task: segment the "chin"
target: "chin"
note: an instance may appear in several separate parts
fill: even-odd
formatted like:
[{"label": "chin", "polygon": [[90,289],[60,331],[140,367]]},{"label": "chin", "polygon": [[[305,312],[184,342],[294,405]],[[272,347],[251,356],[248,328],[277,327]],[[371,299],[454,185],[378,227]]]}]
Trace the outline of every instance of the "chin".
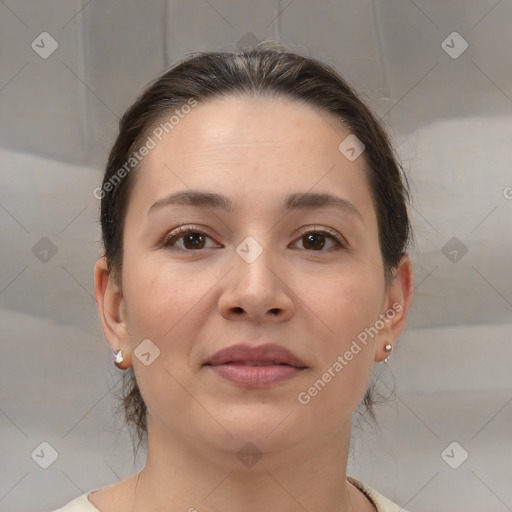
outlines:
[{"label": "chin", "polygon": [[289,413],[294,409],[275,403],[273,404],[244,404],[240,406],[233,405],[229,407],[225,414],[216,414],[216,419],[233,437],[227,436],[230,442],[234,442],[236,447],[249,441],[259,446],[267,448],[271,451],[286,444],[296,442],[300,431],[296,422],[298,415]]}]

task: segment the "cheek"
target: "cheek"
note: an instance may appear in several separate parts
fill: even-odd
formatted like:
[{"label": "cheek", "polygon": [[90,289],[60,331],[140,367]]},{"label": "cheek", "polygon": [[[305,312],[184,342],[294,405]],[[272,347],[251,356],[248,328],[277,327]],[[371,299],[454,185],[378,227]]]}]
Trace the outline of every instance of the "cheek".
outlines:
[{"label": "cheek", "polygon": [[[379,318],[381,298],[383,286],[376,270],[367,268],[360,272],[353,268],[343,276],[327,278],[322,283],[316,278],[316,286],[304,284],[303,299],[313,312],[318,325],[324,334],[318,338],[317,342],[322,355],[319,359],[322,363],[316,370],[314,377],[329,380],[329,389],[336,394],[337,400],[358,402],[358,396],[364,392],[370,378],[374,360],[374,346],[376,338],[371,328]],[[330,367],[331,375],[324,374]],[[332,377],[333,372],[337,377]]]},{"label": "cheek", "polygon": [[317,366],[303,389],[298,402],[303,404],[307,402],[324,420],[330,426],[341,424],[360,402],[368,386],[374,362],[374,348],[375,338],[368,336],[366,329],[374,325],[379,316],[379,302],[375,284],[371,279],[364,281],[360,278],[348,277],[343,279],[331,280],[330,285],[309,295],[309,306],[322,321],[318,323],[326,334],[315,339],[318,349]]},{"label": "cheek", "polygon": [[374,324],[379,317],[381,299],[383,291],[383,285],[373,269],[368,268],[358,271],[354,266],[342,275],[334,276],[325,276],[322,280],[317,277],[310,282],[306,282],[302,290],[302,298],[310,307],[321,325],[330,336],[328,336],[338,348],[342,348],[366,328]]},{"label": "cheek", "polygon": [[132,352],[136,350],[142,340],[149,339],[158,347],[159,354],[150,365],[146,366],[134,355],[132,359],[138,386],[145,402],[153,416],[168,424],[169,420],[177,410],[183,410],[189,406],[190,398],[189,392],[194,393],[194,382],[190,380],[189,356],[199,332],[205,321],[205,314],[202,300],[207,300],[207,294],[217,280],[210,273],[199,280],[193,271],[183,272],[175,266],[146,258],[139,254],[138,259],[134,257],[126,267],[125,292],[127,297],[130,337]]},{"label": "cheek", "polygon": [[126,270],[125,288],[132,313],[131,317],[132,323],[151,325],[155,332],[161,332],[165,328],[169,329],[180,318],[190,311],[198,301],[208,290],[208,281],[214,282],[213,278],[207,279],[197,279],[193,269],[183,270],[183,265],[179,266],[163,259],[159,255],[148,257],[141,254],[134,253]]},{"label": "cheek", "polygon": [[[134,340],[148,338],[153,340],[162,351],[171,351],[177,348],[173,343],[174,339],[184,340],[183,333],[202,324],[193,316],[200,314],[201,306],[201,299],[205,297],[215,282],[215,276],[210,274],[199,279],[193,270],[184,271],[172,263],[163,261],[160,257],[153,258],[145,257],[141,254],[134,254],[126,267],[125,290],[128,307],[129,328]],[[186,349],[185,345],[181,342],[180,347]]]}]

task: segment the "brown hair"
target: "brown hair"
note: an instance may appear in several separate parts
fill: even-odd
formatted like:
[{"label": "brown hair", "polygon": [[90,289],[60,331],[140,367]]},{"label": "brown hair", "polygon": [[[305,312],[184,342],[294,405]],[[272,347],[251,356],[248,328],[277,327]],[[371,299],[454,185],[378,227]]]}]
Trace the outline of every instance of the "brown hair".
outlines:
[{"label": "brown hair", "polygon": [[[377,119],[346,82],[329,66],[317,60],[298,55],[290,50],[260,46],[236,53],[226,52],[202,52],[191,55],[171,68],[149,85],[122,117],[119,124],[120,131],[109,155],[102,186],[100,215],[103,241],[108,270],[120,286],[123,257],[123,240],[124,220],[137,166],[132,161],[132,170],[126,164],[153,127],[162,119],[192,100],[201,103],[211,98],[233,95],[274,96],[291,98],[309,105],[343,123],[366,146],[363,156],[379,227],[379,241],[387,285],[392,281],[392,270],[398,266],[412,236],[407,208],[409,198],[407,178],[402,172],[385,131]],[[128,426],[135,427],[139,445],[147,432],[147,410],[137,385],[133,367],[123,373],[123,389],[120,406]],[[362,402],[374,421],[375,386],[372,381]]]}]

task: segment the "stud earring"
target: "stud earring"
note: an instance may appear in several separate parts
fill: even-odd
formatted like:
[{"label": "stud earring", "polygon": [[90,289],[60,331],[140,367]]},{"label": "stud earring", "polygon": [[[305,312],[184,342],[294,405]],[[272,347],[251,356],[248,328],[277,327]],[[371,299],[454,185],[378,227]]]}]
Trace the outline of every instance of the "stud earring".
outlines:
[{"label": "stud earring", "polygon": [[389,352],[388,357],[385,358],[383,362],[386,363],[388,363],[389,356],[391,353],[393,349],[392,345],[388,343],[387,343],[384,348],[385,351],[388,352]]},{"label": "stud earring", "polygon": [[121,364],[124,360],[124,358],[121,350],[115,350],[113,354],[113,361],[116,367],[120,369],[124,369],[121,365]]}]

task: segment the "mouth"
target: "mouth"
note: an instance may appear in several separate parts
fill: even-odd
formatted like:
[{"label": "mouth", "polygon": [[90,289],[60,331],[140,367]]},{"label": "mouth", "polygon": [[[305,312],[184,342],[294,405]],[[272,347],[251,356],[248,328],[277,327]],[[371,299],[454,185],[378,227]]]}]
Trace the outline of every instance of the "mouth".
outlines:
[{"label": "mouth", "polygon": [[204,366],[211,368],[215,374],[231,382],[244,387],[255,388],[270,387],[288,380],[297,375],[308,367],[297,356],[287,349],[278,345],[270,344],[255,346],[245,344],[228,347],[218,352],[206,361]]},{"label": "mouth", "polygon": [[253,366],[285,365],[297,368],[306,368],[305,363],[298,358],[294,353],[282,346],[275,344],[266,344],[257,346],[253,346],[248,344],[237,344],[225,348],[217,352],[206,361],[204,365],[217,366],[227,364],[231,364]]},{"label": "mouth", "polygon": [[279,366],[277,365],[286,366],[293,366],[286,363],[275,361],[266,361],[262,362],[254,361],[230,361],[222,364],[227,364],[245,366]]}]

